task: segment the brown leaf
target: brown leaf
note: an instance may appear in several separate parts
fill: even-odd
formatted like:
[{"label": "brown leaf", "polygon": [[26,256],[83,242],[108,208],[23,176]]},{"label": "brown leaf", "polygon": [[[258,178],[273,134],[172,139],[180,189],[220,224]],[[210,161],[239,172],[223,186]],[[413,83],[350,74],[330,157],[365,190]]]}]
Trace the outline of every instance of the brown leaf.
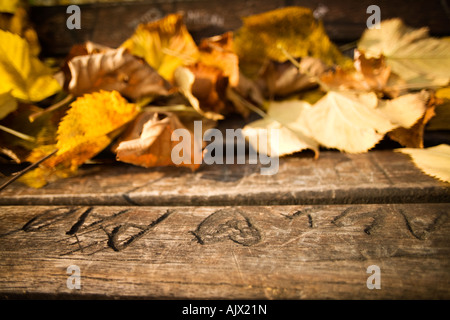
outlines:
[{"label": "brown leaf", "polygon": [[115,90],[119,92],[124,96],[134,100],[147,96],[164,95],[169,94],[171,87],[169,83],[165,80],[151,67],[143,60],[127,52],[124,48],[106,50],[99,53],[77,56],[71,59],[68,64],[71,72],[71,79],[68,88],[71,93],[78,96],[83,94],[101,90],[111,91]]},{"label": "brown leaf", "polygon": [[[145,111],[139,115],[126,131],[117,144],[113,147],[113,151],[117,154],[117,160],[145,167],[165,166],[184,166],[194,170],[200,166],[202,157],[201,141],[194,137],[194,135],[190,130],[191,142],[191,149],[188,155],[183,155],[186,159],[190,159],[189,163],[182,162],[181,164],[177,165],[172,161],[172,149],[181,142],[177,141],[172,141],[171,137],[175,129],[186,129],[175,114],[168,112],[159,112]],[[196,164],[196,160],[200,159],[200,164]]]},{"label": "brown leaf", "polygon": [[181,92],[189,101],[193,108],[200,114],[209,119],[216,120],[220,120],[224,118],[222,114],[226,107],[224,100],[228,83],[228,78],[223,76],[222,70],[216,67],[208,66],[201,63],[197,63],[188,67],[180,67],[175,70],[174,77],[175,81]]},{"label": "brown leaf", "polygon": [[233,50],[233,35],[230,31],[225,34],[205,39],[199,45],[200,54],[199,61],[206,65],[216,67],[222,70],[224,76],[228,78],[229,85],[233,87],[237,86],[239,82],[239,59],[237,55]]},{"label": "brown leaf", "polygon": [[339,67],[337,67],[335,71],[330,71],[321,76],[320,80],[330,88],[340,90],[353,90],[369,92],[372,91],[383,93],[385,89],[391,73],[390,67],[386,65],[385,59],[382,55],[380,58],[366,58],[362,51],[355,50],[354,59],[354,70],[345,70]]},{"label": "brown leaf", "polygon": [[283,62],[269,61],[263,68],[258,82],[264,95],[271,100],[275,97],[283,97],[303,90],[307,90],[317,86],[316,78],[325,72],[326,67],[319,59],[308,57],[303,57],[297,66],[289,61]]},{"label": "brown leaf", "polygon": [[389,138],[399,143],[403,146],[409,148],[424,148],[424,144],[423,140],[425,127],[430,120],[435,116],[436,99],[433,94],[428,101],[426,106],[426,110],[421,118],[410,128],[399,127],[388,133]]}]

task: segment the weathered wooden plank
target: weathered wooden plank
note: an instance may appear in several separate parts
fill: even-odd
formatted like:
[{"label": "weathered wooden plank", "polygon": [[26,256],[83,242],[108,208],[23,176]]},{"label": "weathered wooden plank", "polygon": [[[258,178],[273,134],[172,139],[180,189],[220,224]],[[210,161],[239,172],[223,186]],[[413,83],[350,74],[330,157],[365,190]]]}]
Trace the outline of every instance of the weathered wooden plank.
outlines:
[{"label": "weathered wooden plank", "polygon": [[[214,0],[171,1],[149,0],[132,3],[99,4],[81,5],[82,19],[82,25],[80,30],[69,30],[66,26],[67,17],[66,6],[40,7],[32,7],[31,17],[36,27],[45,55],[63,55],[67,53],[72,45],[89,40],[114,47],[119,45],[130,36],[139,23],[156,20],[170,13],[182,11],[186,16],[186,23],[190,31],[197,40],[201,38],[215,35],[232,30],[237,30],[242,24],[242,17],[275,9],[281,7],[291,5],[304,6],[323,13],[322,18],[325,28],[332,39],[338,42],[353,41],[359,39],[366,26],[366,22],[369,16],[366,12],[368,6],[374,4],[373,1],[365,0],[360,1],[354,0],[337,1],[317,0],[288,0],[264,1],[250,0],[246,1],[232,0],[226,2]],[[400,0],[383,0],[375,2],[381,8],[381,19],[396,17],[404,19],[406,23],[416,28],[425,26],[429,27],[432,34],[441,36],[450,34],[449,19],[449,9],[445,2],[437,0],[407,2]]]},{"label": "weathered wooden plank", "polygon": [[0,195],[0,205],[162,205],[166,206],[187,205],[255,205],[380,203],[450,202],[450,186],[426,175],[416,168],[406,155],[390,151],[373,151],[364,154],[354,155],[335,152],[323,152],[317,161],[308,154],[280,159],[278,173],[271,175],[261,175],[261,165],[241,164],[203,165],[196,173],[184,168],[167,167],[147,169],[123,164],[85,166],[80,172],[78,176],[53,182],[41,189],[33,189],[16,182],[2,191]]},{"label": "weathered wooden plank", "polygon": [[[391,204],[387,205],[356,205],[211,207],[112,207],[54,206],[50,207],[0,206],[0,296],[5,297],[70,297],[139,298],[314,299],[450,299],[450,239],[449,204]],[[373,264],[380,268],[381,289],[367,289],[367,268]],[[67,267],[74,265],[80,268],[81,289],[69,289]]]}]

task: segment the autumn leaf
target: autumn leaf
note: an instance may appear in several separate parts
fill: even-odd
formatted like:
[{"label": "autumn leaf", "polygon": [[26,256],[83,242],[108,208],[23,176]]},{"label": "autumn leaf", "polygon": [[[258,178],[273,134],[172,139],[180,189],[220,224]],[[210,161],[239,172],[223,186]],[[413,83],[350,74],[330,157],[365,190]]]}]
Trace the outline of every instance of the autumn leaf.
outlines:
[{"label": "autumn leaf", "polygon": [[350,60],[343,56],[336,46],[329,39],[321,22],[315,19],[310,9],[301,7],[285,7],[271,11],[246,17],[243,20],[243,26],[235,32],[235,51],[239,57],[242,71],[247,75],[251,76],[255,76],[265,61],[270,60],[281,62],[288,60],[283,49],[295,58],[299,58],[308,56],[320,59],[327,65],[341,64],[342,65],[349,65]]},{"label": "autumn leaf", "polygon": [[450,87],[440,88],[442,89],[437,90],[435,96],[438,101],[435,107],[435,116],[428,123],[426,129],[429,130],[450,130]]},{"label": "autumn leaf", "polygon": [[117,91],[126,97],[135,100],[149,96],[168,95],[171,88],[170,84],[165,80],[152,68],[144,61],[130,54],[123,48],[106,50],[102,52],[85,55],[80,55],[73,58],[68,62],[71,74],[71,79],[68,85],[68,90],[76,96],[100,90]]},{"label": "autumn leaf", "polygon": [[270,61],[265,64],[257,81],[262,91],[267,98],[272,99],[275,97],[284,97],[295,93],[304,90],[312,89],[318,85],[317,78],[325,72],[326,67],[319,59],[308,57],[303,57],[295,66],[291,61],[281,62]]},{"label": "autumn leaf", "polygon": [[8,128],[25,135],[27,138],[14,135],[7,132],[0,131],[0,151],[16,162],[20,163],[29,161],[28,157],[33,150],[42,145],[56,144],[56,134],[58,125],[63,114],[64,110],[60,110],[51,114],[46,114],[33,122],[30,122],[29,117],[32,113],[41,112],[43,109],[31,104],[18,103],[17,110],[12,112],[1,121],[0,125],[7,126]]},{"label": "autumn leaf", "polygon": [[[297,100],[278,102],[271,101],[267,108],[267,115],[261,119],[250,123],[243,128],[243,134],[253,148],[259,152],[271,156],[282,156],[287,155],[307,149],[313,150],[318,157],[319,145],[312,137],[305,124],[305,113],[312,108],[310,104]],[[272,130],[278,131],[278,136],[271,134]]]},{"label": "autumn leaf", "polygon": [[176,141],[172,141],[172,135],[176,129],[183,129],[188,130],[181,122],[174,113],[166,112],[161,112],[145,111],[139,115],[120,139],[119,142],[113,150],[117,155],[117,160],[145,167],[166,166],[183,166],[195,170],[200,166],[202,158],[202,146],[201,137],[194,137],[193,132],[189,131],[191,138],[191,145],[190,154],[184,155],[184,158],[189,159],[188,163],[183,162],[178,165],[174,164],[172,157],[172,149],[181,142]]},{"label": "autumn leaf", "polygon": [[183,16],[180,14],[170,14],[160,20],[139,25],[133,35],[120,46],[126,48],[134,55],[141,57],[164,78],[171,82],[173,79],[173,74],[176,68],[196,61],[198,56],[198,48],[188,31],[183,21]]},{"label": "autumn leaf", "polygon": [[[74,173],[77,168],[106,148],[120,132],[125,124],[131,121],[136,116],[139,111],[138,107],[134,104],[129,103],[116,91],[100,91],[80,97],[72,103],[66,115],[60,122],[57,133],[57,140],[54,146],[58,151],[54,156],[42,163],[40,167],[24,175],[20,180],[29,185],[35,187],[40,187],[44,185],[43,182],[49,181],[49,177],[64,177]],[[42,149],[37,149],[38,156],[42,155]],[[42,182],[39,184],[31,182],[37,179]]]},{"label": "autumn leaf", "polygon": [[386,59],[387,65],[391,67],[392,71],[408,83],[420,88],[424,88],[430,86],[442,86],[447,85],[450,79],[450,41],[430,37],[428,33],[428,28],[414,29],[407,26],[399,18],[382,21],[379,28],[368,29],[364,33],[358,43],[358,49],[364,51],[368,57],[380,57],[382,54]]},{"label": "autumn leaf", "polygon": [[305,113],[305,123],[313,138],[323,146],[336,149],[350,153],[366,152],[373,147],[390,131],[400,126],[409,128],[424,114],[426,98],[421,94],[409,94],[395,99],[383,101],[379,100],[375,93],[364,93],[336,92],[330,91]]},{"label": "autumn leaf", "polygon": [[416,166],[422,171],[426,174],[446,182],[450,182],[450,146],[445,144],[440,145],[423,149],[411,148],[406,148],[396,149],[397,153],[398,152],[404,153],[409,155]]},{"label": "autumn leaf", "polygon": [[202,40],[198,47],[199,51],[199,56],[198,61],[205,65],[218,68],[222,71],[224,76],[228,78],[228,82],[231,87],[237,87],[239,83],[239,59],[237,55],[233,50],[234,45],[232,32],[228,32],[221,35],[208,38]]},{"label": "autumn leaf", "polygon": [[365,53],[355,49],[354,54],[354,69],[344,69],[337,66],[336,70],[329,71],[320,76],[320,81],[327,86],[328,89],[341,90],[352,90],[364,92],[375,92],[384,93],[386,89],[388,81],[391,75],[391,68],[387,65],[383,56],[376,58],[368,58],[363,54]]},{"label": "autumn leaf", "polygon": [[0,0],[0,29],[16,34],[25,39],[29,44],[30,48],[30,52],[35,56],[39,55],[41,48],[39,42],[38,36],[31,23],[29,17],[27,10],[22,1],[12,0]]},{"label": "autumn leaf", "polygon": [[425,127],[431,119],[435,116],[436,100],[435,96],[431,96],[428,100],[426,104],[426,109],[422,117],[419,118],[413,126],[409,127],[399,127],[388,133],[389,138],[401,144],[402,146],[410,148],[424,148],[424,135]]},{"label": "autumn leaf", "polygon": [[[248,78],[240,71],[239,64],[239,59],[234,50],[233,32],[228,32],[221,35],[203,39],[199,45],[199,55],[198,62],[188,67],[200,82],[205,80],[199,80],[197,76],[202,76],[203,72],[195,72],[204,70],[211,75],[207,78],[217,78],[216,84],[219,84],[217,88],[210,87],[210,92],[197,92],[196,96],[218,96],[221,101],[217,101],[216,108],[206,107],[206,109],[213,110],[217,113],[225,114],[235,112],[240,114],[244,117],[248,117],[250,113],[249,109],[243,104],[241,99],[246,99],[250,102],[259,105],[263,105],[263,97],[260,89],[253,80]],[[210,100],[209,106],[214,102]],[[194,82],[194,91],[196,86]],[[224,94],[224,86],[226,88]],[[205,88],[205,86],[198,86]]]},{"label": "autumn leaf", "polygon": [[13,98],[9,92],[4,92],[6,93],[0,93],[0,120],[7,116],[10,113],[16,110],[17,108],[17,101]]},{"label": "autumn leaf", "polygon": [[198,113],[211,120],[220,120],[225,117],[219,113],[226,107],[221,97],[225,94],[227,85],[227,79],[223,77],[223,73],[220,69],[213,67],[209,67],[201,64],[197,64],[190,67],[180,67],[175,70],[174,76],[175,82],[181,92],[188,100],[191,105]]},{"label": "autumn leaf", "polygon": [[60,91],[61,87],[53,77],[52,71],[47,67],[35,56],[30,51],[29,43],[17,35],[0,30],[0,92],[10,92],[15,98],[27,101],[40,101]]}]

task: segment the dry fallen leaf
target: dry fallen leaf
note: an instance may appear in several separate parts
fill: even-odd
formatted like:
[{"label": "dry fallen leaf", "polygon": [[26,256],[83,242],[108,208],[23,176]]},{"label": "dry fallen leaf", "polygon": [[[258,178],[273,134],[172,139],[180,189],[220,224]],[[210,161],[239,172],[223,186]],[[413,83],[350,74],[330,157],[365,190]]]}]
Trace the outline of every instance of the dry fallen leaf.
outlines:
[{"label": "dry fallen leaf", "polygon": [[364,93],[336,92],[330,91],[305,113],[305,123],[313,138],[323,146],[336,149],[350,153],[366,152],[377,144],[384,136],[388,132],[400,126],[409,128],[424,114],[426,100],[422,94],[409,94],[395,99],[384,101],[378,100],[376,93]]},{"label": "dry fallen leaf", "polygon": [[409,84],[422,88],[430,86],[442,86],[447,85],[450,79],[450,41],[429,37],[428,28],[414,29],[407,26],[399,18],[382,21],[379,28],[368,29],[364,33],[358,43],[358,48],[366,53],[368,57],[376,57],[385,56],[387,65],[391,67],[392,71],[398,75]]},{"label": "dry fallen leaf", "polygon": [[15,98],[27,101],[40,101],[56,93],[62,89],[59,84],[53,77],[52,70],[47,67],[30,51],[30,47],[27,41],[19,36],[11,33],[0,30],[0,92],[10,92]]},{"label": "dry fallen leaf", "polygon": [[268,61],[263,67],[257,82],[265,96],[271,100],[275,97],[284,97],[297,92],[310,89],[317,86],[317,78],[325,72],[326,66],[318,59],[309,57],[305,57],[300,60],[297,66],[289,61],[283,62]]},{"label": "dry fallen leaf", "polygon": [[[313,150],[318,158],[319,147],[318,143],[313,139],[305,124],[305,113],[312,108],[310,104],[302,101],[292,100],[293,101],[270,102],[268,106],[267,116],[259,120],[247,124],[243,129],[243,134],[253,148],[259,152],[271,156],[282,156],[287,155],[307,149]],[[271,130],[278,130],[278,136],[271,133]]]},{"label": "dry fallen leaf", "polygon": [[435,116],[435,106],[436,102],[433,96],[428,99],[426,106],[426,110],[421,118],[417,120],[413,126],[409,127],[399,127],[388,133],[389,138],[401,144],[402,146],[410,148],[424,148],[424,133],[425,127],[430,120]]},{"label": "dry fallen leaf", "polygon": [[27,9],[21,1],[13,0],[0,0],[0,29],[16,34],[25,39],[28,43],[30,47],[30,51],[33,55],[37,56],[40,52],[41,48],[39,42],[38,36],[32,25],[30,21],[29,16]]},{"label": "dry fallen leaf", "polygon": [[352,90],[366,92],[374,91],[378,93],[382,93],[386,91],[387,84],[391,74],[391,69],[386,65],[384,56],[377,58],[367,58],[364,53],[358,50],[355,50],[354,55],[354,69],[347,70],[337,67],[336,70],[327,72],[320,77],[321,82],[325,84],[329,89],[340,90]]},{"label": "dry fallen leaf", "polygon": [[194,41],[188,31],[183,21],[183,16],[180,14],[170,14],[160,20],[139,25],[133,35],[120,46],[129,49],[132,54],[141,57],[164,78],[171,82],[173,79],[173,74],[176,68],[196,61],[198,57],[198,50]]},{"label": "dry fallen leaf", "polygon": [[117,160],[145,167],[166,166],[181,166],[188,167],[193,170],[197,169],[200,165],[202,160],[202,144],[201,137],[194,137],[193,132],[189,131],[191,139],[189,143],[191,145],[190,154],[183,154],[183,159],[189,160],[175,165],[172,159],[172,151],[179,141],[172,141],[172,135],[176,129],[183,129],[188,130],[181,122],[175,114],[167,112],[161,112],[145,111],[139,115],[113,148],[113,150],[117,155]]},{"label": "dry fallen leaf", "polygon": [[450,130],[450,87],[445,87],[447,88],[442,88],[436,91],[435,97],[439,101],[436,105],[435,110],[435,116],[428,123],[426,129],[429,130]]},{"label": "dry fallen leaf", "polygon": [[[57,141],[54,147],[59,150],[55,155],[41,164],[40,167],[26,174],[20,178],[21,181],[33,187],[42,187],[54,175],[63,177],[75,172],[77,168],[106,148],[120,132],[125,124],[129,122],[136,116],[139,111],[138,107],[134,104],[129,103],[116,91],[100,91],[80,97],[72,103],[66,115],[62,120],[59,125],[57,133]],[[42,149],[35,150],[38,155],[33,155],[34,158],[42,155]],[[52,149],[48,146],[46,150]]]},{"label": "dry fallen leaf", "polygon": [[450,146],[445,144],[440,145],[423,149],[411,148],[406,148],[396,149],[397,152],[401,152],[409,155],[416,166],[426,174],[434,177],[438,179],[446,182],[450,182]]},{"label": "dry fallen leaf", "polygon": [[223,98],[226,92],[227,84],[227,78],[224,78],[221,70],[217,68],[203,65],[204,64],[197,63],[196,65],[189,67],[180,67],[175,70],[174,76],[175,82],[181,92],[189,101],[192,106],[198,113],[211,120],[220,120],[225,117],[219,113],[225,108],[225,104]]},{"label": "dry fallen leaf", "polygon": [[94,92],[100,90],[117,91],[126,97],[135,100],[145,97],[151,96],[168,95],[172,86],[144,61],[127,52],[124,48],[116,49],[104,50],[103,52],[77,56],[71,59],[68,63],[71,74],[71,79],[68,88],[71,93],[77,96],[87,93]]},{"label": "dry fallen leaf", "polygon": [[299,58],[308,56],[320,59],[327,65],[341,64],[342,65],[349,65],[350,60],[343,56],[334,44],[329,39],[321,22],[315,19],[310,9],[299,7],[286,7],[275,10],[243,18],[243,27],[236,31],[235,36],[235,52],[238,54],[241,65],[241,69],[246,75],[255,76],[263,64],[268,60],[283,62],[287,60],[285,51],[295,58]]},{"label": "dry fallen leaf", "polygon": [[4,92],[6,93],[0,93],[0,120],[7,116],[10,113],[16,110],[17,108],[17,101],[13,98],[9,92]]}]

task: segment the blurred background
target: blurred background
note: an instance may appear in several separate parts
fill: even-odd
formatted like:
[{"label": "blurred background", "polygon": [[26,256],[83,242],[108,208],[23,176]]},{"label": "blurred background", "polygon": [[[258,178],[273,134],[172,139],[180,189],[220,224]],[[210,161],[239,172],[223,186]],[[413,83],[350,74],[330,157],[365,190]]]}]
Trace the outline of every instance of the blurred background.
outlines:
[{"label": "blurred background", "polygon": [[[352,42],[358,39],[366,27],[366,22],[370,15],[367,11],[368,6],[375,4],[381,8],[381,20],[396,17],[402,18],[408,26],[417,28],[427,26],[433,36],[450,36],[450,6],[448,0],[417,0],[413,1],[397,0],[344,0],[338,1],[316,0],[189,0],[148,0],[144,1],[88,0],[28,0],[30,7],[30,16],[38,34],[45,55],[65,55],[73,44],[89,40],[109,46],[116,47],[129,37],[139,23],[157,20],[170,13],[183,11],[185,15],[185,23],[195,40],[238,29],[242,24],[242,17],[286,6],[301,6],[311,8],[318,19],[322,20],[330,38],[340,45]],[[69,16],[66,12],[67,6],[71,4],[78,4],[81,10],[81,30],[70,30],[66,28],[66,21]]]}]

